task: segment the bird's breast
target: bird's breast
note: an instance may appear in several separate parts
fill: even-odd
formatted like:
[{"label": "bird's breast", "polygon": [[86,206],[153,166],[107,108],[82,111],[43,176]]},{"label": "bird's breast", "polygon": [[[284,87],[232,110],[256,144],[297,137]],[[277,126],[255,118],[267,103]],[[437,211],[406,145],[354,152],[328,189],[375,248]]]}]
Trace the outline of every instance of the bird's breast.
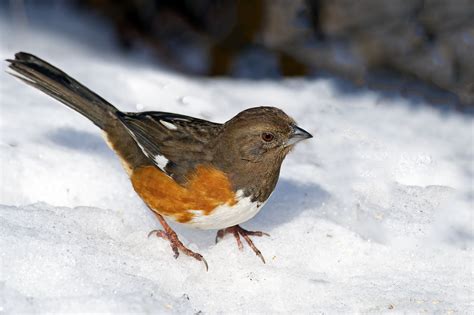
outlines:
[{"label": "bird's breast", "polygon": [[180,185],[169,176],[154,166],[146,166],[132,171],[131,178],[132,184],[137,193],[152,210],[175,221],[200,229],[219,229],[242,223],[256,215],[261,208],[263,202],[251,201],[251,197],[245,197],[241,191],[235,192],[232,188],[231,182],[224,172],[209,166],[200,165],[188,176],[188,180],[184,185]]}]

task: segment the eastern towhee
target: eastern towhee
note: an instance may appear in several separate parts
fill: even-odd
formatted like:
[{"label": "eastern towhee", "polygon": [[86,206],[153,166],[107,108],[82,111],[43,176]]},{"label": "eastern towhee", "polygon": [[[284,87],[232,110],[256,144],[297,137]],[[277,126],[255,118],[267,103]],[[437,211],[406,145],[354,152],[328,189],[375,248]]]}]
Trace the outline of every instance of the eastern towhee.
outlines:
[{"label": "eastern towhee", "polygon": [[18,52],[13,60],[7,60],[14,76],[58,100],[86,117],[103,130],[107,142],[119,157],[130,178],[136,192],[157,217],[164,229],[150,232],[169,241],[176,258],[181,252],[207,264],[202,255],[186,248],[164,218],[200,229],[218,229],[216,241],[228,233],[233,234],[241,250],[242,246],[240,235],[264,262],[264,258],[248,236],[260,236],[268,234],[257,231],[247,231],[238,225],[256,216],[274,189],[278,179],[282,161],[297,142],[312,137],[309,133],[297,126],[294,120],[279,109],[272,107],[258,107],[245,110],[223,124],[208,121],[183,115],[154,111],[135,113],[123,113],[102,98],[60,70],[31,54]]}]

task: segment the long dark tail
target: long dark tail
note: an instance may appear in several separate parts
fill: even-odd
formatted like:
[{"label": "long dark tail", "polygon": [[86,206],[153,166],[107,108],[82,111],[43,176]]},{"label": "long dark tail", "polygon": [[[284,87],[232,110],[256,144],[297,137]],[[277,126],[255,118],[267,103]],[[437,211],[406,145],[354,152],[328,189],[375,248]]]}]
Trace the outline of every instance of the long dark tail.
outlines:
[{"label": "long dark tail", "polygon": [[7,59],[10,63],[9,67],[16,73],[9,73],[20,79],[26,83],[40,90],[80,113],[89,119],[100,128],[104,129],[105,125],[115,118],[118,111],[116,108],[101,97],[84,86],[59,69],[33,55],[23,52],[19,52],[15,54],[15,59]]},{"label": "long dark tail", "polygon": [[12,75],[58,100],[86,117],[105,132],[108,143],[115,152],[119,155],[127,170],[150,164],[150,160],[146,157],[116,115],[121,112],[101,97],[84,86],[59,69],[33,55],[24,52],[20,52],[15,55],[15,60],[7,59],[10,63],[9,68],[13,70]]}]

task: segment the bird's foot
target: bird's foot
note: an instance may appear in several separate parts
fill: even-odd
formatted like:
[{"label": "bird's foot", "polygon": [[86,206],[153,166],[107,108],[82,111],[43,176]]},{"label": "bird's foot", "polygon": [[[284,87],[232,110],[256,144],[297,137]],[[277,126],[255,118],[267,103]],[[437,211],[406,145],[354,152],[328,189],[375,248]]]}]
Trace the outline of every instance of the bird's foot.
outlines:
[{"label": "bird's foot", "polygon": [[198,253],[194,252],[186,247],[179,239],[177,235],[166,222],[161,215],[157,215],[164,229],[165,230],[152,230],[148,235],[149,238],[152,235],[168,240],[172,249],[174,253],[174,257],[177,258],[179,257],[180,251],[186,255],[192,257],[197,260],[203,262],[206,268],[206,271],[208,271],[208,265],[206,261],[202,255]]},{"label": "bird's foot", "polygon": [[235,237],[239,250],[243,250],[243,245],[240,236],[244,238],[247,243],[259,258],[260,258],[264,264],[265,260],[259,249],[256,247],[250,237],[251,236],[259,236],[257,237],[266,236],[270,236],[269,234],[261,231],[248,231],[242,228],[238,225],[234,225],[236,226],[229,227],[218,231],[216,237],[216,244],[220,240],[227,234],[231,233]]}]

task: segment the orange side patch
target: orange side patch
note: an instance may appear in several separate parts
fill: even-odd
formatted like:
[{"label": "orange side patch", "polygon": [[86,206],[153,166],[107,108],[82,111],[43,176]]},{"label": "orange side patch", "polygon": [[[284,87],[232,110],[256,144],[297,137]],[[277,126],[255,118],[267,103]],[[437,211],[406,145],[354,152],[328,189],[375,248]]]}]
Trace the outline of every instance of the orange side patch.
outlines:
[{"label": "orange side patch", "polygon": [[203,210],[205,215],[209,214],[218,206],[224,204],[233,205],[237,203],[235,199],[235,194],[231,188],[231,184],[224,173],[211,167],[199,165],[183,187],[154,166],[148,166],[136,169],[131,175],[131,179],[134,189],[149,207],[158,213],[167,216],[174,217],[176,221],[184,223],[192,219],[194,214],[188,210]]}]

